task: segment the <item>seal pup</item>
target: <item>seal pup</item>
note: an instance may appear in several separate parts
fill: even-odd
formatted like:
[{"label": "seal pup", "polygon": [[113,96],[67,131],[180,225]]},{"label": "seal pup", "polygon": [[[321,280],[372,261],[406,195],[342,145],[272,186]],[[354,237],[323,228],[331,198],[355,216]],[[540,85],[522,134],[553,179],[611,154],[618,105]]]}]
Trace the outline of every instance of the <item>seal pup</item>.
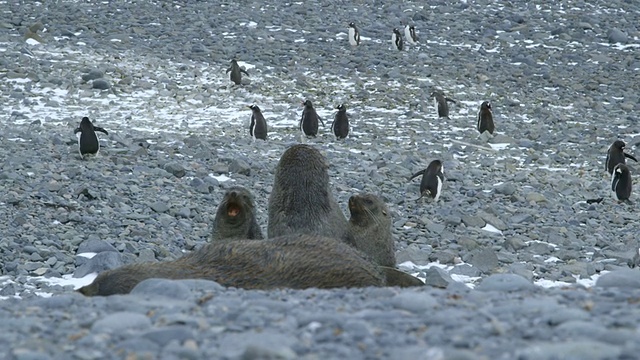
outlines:
[{"label": "seal pup", "polygon": [[449,119],[449,109],[448,102],[456,103],[456,101],[452,99],[445,96],[442,91],[436,90],[431,93],[430,97],[434,99],[434,105],[436,109],[439,118],[445,118]]},{"label": "seal pup", "polygon": [[314,147],[302,144],[289,147],[283,154],[275,170],[273,187],[268,202],[268,222],[267,237],[271,238],[296,233],[300,233],[324,236],[341,240],[346,238],[348,223],[333,195],[329,184],[328,163],[323,155]]},{"label": "seal pup", "polygon": [[250,125],[249,132],[255,142],[255,139],[267,140],[267,124],[265,119],[260,109],[257,105],[252,105],[248,106],[252,111],[251,120]]},{"label": "seal pup", "polygon": [[350,45],[355,46],[359,45],[360,41],[360,35],[358,30],[354,22],[350,22],[348,25],[349,29],[348,28],[348,33],[349,41]]},{"label": "seal pup", "polygon": [[482,134],[483,132],[487,131],[491,134],[493,134],[495,130],[495,126],[493,120],[492,109],[491,105],[489,101],[484,101],[481,105],[478,113],[477,120],[477,127],[478,131]]},{"label": "seal pup", "polygon": [[420,197],[416,201],[421,199],[425,194],[433,198],[436,203],[441,195],[441,190],[444,182],[443,165],[440,160],[433,160],[426,169],[420,171],[411,176],[410,181],[419,175],[423,175],[420,185]]},{"label": "seal pup", "polygon": [[226,74],[230,72],[230,80],[236,85],[241,85],[242,72],[248,76],[250,75],[245,70],[240,67],[235,59],[232,59],[230,67],[226,70]]},{"label": "seal pup", "polygon": [[332,124],[331,129],[337,139],[342,139],[346,138],[349,132],[349,121],[348,116],[346,112],[346,106],[343,104],[336,106],[336,108],[338,111],[335,116]]},{"label": "seal pup", "polygon": [[88,117],[83,117],[79,126],[73,132],[78,135],[78,140],[79,152],[82,159],[84,159],[85,155],[97,155],[99,151],[100,147],[99,140],[96,131],[98,131],[108,135],[108,132],[104,129],[102,127],[94,126]]},{"label": "seal pup", "polygon": [[236,186],[227,190],[222,200],[217,209],[212,228],[211,241],[215,241],[237,239],[249,239],[256,240],[263,239],[263,234],[257,222],[256,217],[254,200],[250,191],[243,187]]},{"label": "seal pup", "polygon": [[201,248],[173,261],[131,264],[100,273],[92,283],[79,289],[79,292],[87,296],[104,296],[129,293],[139,282],[151,278],[184,279],[206,279],[215,281],[224,286],[248,289],[266,289],[289,288],[297,289],[316,288],[348,288],[386,285],[385,271],[370,261],[364,254],[352,247],[335,239],[301,234],[292,234],[265,241],[239,240],[206,244]]},{"label": "seal pup", "polygon": [[612,176],[611,184],[611,188],[613,192],[613,196],[619,201],[627,201],[631,195],[632,187],[632,180],[629,168],[623,163],[618,163],[614,168]]},{"label": "seal pup", "polygon": [[301,118],[299,123],[299,127],[302,132],[304,136],[311,137],[316,137],[318,130],[318,121],[320,121],[324,127],[325,126],[323,121],[314,108],[312,102],[309,99],[302,103],[304,107]]},{"label": "seal pup", "polygon": [[418,41],[418,39],[415,30],[415,26],[407,24],[404,28],[404,35],[408,43],[412,45],[416,45]]},{"label": "seal pup", "polygon": [[637,162],[639,161],[633,156],[624,152],[624,149],[626,146],[625,142],[621,140],[615,140],[609,148],[607,154],[605,165],[605,170],[612,176],[614,168],[617,164],[626,164],[626,158],[629,158]]},{"label": "seal pup", "polygon": [[392,220],[387,206],[382,200],[373,194],[367,193],[354,195],[349,198],[348,205],[351,216],[349,222],[349,243],[353,243],[355,248],[365,253],[378,265],[390,267],[395,267],[396,263],[395,254],[395,243],[391,232]]},{"label": "seal pup", "polygon": [[396,48],[400,51],[404,50],[403,49],[403,42],[402,35],[397,28],[395,28],[393,29],[392,38],[392,42]]}]

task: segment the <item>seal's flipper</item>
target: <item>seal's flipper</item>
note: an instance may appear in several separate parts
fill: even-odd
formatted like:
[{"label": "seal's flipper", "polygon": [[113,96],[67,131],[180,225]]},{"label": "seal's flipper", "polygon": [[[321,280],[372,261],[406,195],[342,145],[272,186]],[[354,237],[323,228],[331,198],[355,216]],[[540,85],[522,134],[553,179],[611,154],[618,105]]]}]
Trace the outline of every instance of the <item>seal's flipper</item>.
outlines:
[{"label": "seal's flipper", "polygon": [[386,278],[386,286],[411,287],[421,286],[425,286],[423,281],[411,275],[397,269],[389,267],[381,266],[380,268],[384,274]]}]

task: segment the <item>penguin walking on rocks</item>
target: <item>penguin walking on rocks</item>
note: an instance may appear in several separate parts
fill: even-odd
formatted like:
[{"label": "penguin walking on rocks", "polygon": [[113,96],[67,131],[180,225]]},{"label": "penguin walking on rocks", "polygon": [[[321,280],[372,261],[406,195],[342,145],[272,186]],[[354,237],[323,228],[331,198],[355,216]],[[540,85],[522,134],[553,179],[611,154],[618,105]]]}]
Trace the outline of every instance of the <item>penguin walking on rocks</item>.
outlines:
[{"label": "penguin walking on rocks", "polygon": [[301,118],[299,124],[299,129],[303,132],[304,136],[311,137],[316,137],[318,130],[318,121],[320,121],[324,127],[325,126],[323,121],[314,108],[312,102],[309,100],[307,100],[302,104],[304,107]]},{"label": "penguin walking on rocks", "polygon": [[620,140],[615,140],[609,148],[608,151],[605,164],[605,170],[607,170],[609,174],[613,174],[614,168],[617,164],[626,164],[626,158],[629,158],[637,162],[639,161],[633,156],[624,152],[624,149],[626,145],[624,141]]},{"label": "penguin walking on rocks", "polygon": [[349,132],[349,121],[348,116],[346,112],[346,106],[343,104],[336,107],[338,111],[335,116],[331,128],[337,139],[342,139],[346,138]]},{"label": "penguin walking on rocks", "polygon": [[348,35],[349,37],[349,41],[350,45],[355,46],[359,45],[360,41],[360,35],[358,30],[354,22],[350,22],[348,26],[349,26]]},{"label": "penguin walking on rocks", "polygon": [[426,169],[420,171],[411,176],[410,181],[419,175],[423,175],[420,185],[420,197],[416,201],[421,199],[423,196],[427,195],[434,199],[435,203],[439,199],[444,181],[443,165],[440,160],[433,160]]},{"label": "penguin walking on rocks", "polygon": [[630,171],[628,167],[622,163],[618,163],[614,168],[612,176],[611,184],[611,188],[613,192],[614,197],[619,201],[627,201],[631,195],[632,187],[632,181]]},{"label": "penguin walking on rocks", "polygon": [[85,155],[97,155],[99,151],[100,147],[99,140],[96,131],[98,131],[108,135],[108,132],[104,129],[102,127],[94,126],[88,117],[83,117],[79,126],[79,127],[74,130],[74,132],[78,137],[79,152],[82,159],[84,159]]},{"label": "penguin walking on rocks", "polygon": [[445,96],[442,91],[436,90],[431,93],[430,97],[434,99],[434,105],[437,111],[439,118],[445,118],[449,119],[449,107],[448,102],[456,103],[456,101],[452,99]]},{"label": "penguin walking on rocks", "polygon": [[396,48],[400,51],[404,50],[403,49],[403,42],[402,35],[398,29],[394,27],[392,37],[392,42]]},{"label": "penguin walking on rocks", "polygon": [[248,77],[249,75],[245,70],[240,67],[235,59],[232,59],[230,67],[226,70],[226,74],[230,72],[230,80],[236,85],[241,85],[242,75],[242,73],[246,74]]},{"label": "penguin walking on rocks", "polygon": [[491,134],[493,134],[495,130],[495,126],[493,120],[492,109],[491,105],[489,101],[484,101],[481,105],[478,113],[477,120],[477,128],[481,135],[484,131],[488,131]]},{"label": "penguin walking on rocks", "polygon": [[255,139],[267,140],[267,124],[265,119],[260,109],[257,105],[252,105],[248,106],[252,111],[251,120],[250,125],[249,132],[255,142]]},{"label": "penguin walking on rocks", "polygon": [[412,45],[416,45],[418,41],[417,34],[416,36],[415,26],[407,24],[404,28],[404,35],[405,37],[407,42]]}]

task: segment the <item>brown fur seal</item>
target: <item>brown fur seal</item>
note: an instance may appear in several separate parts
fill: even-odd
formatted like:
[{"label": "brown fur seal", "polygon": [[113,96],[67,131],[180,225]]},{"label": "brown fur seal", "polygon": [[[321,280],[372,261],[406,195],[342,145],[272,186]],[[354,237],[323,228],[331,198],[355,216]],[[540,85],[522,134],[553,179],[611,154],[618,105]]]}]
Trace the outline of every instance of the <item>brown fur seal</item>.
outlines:
[{"label": "brown fur seal", "polygon": [[87,296],[121,294],[129,293],[139,282],[151,278],[184,279],[211,279],[222,285],[248,289],[264,289],[287,288],[302,289],[314,287],[323,288],[386,286],[385,271],[369,261],[365,255],[350,246],[339,241],[324,237],[298,234],[285,236],[264,241],[241,240],[225,242],[210,243],[201,248],[174,261],[132,264],[103,272],[90,284],[77,290]]},{"label": "brown fur seal", "polygon": [[396,263],[395,255],[394,242],[391,232],[392,220],[388,209],[385,203],[375,195],[367,193],[351,196],[349,200],[349,208],[351,215],[349,222],[349,243],[352,243],[359,250],[365,253],[378,265],[390,267],[395,267]]},{"label": "brown fur seal", "polygon": [[268,207],[268,237],[270,238],[296,233],[310,234],[324,236],[336,239],[346,239],[348,223],[334,198],[329,185],[328,164],[324,156],[316,149],[307,145],[299,144],[288,148],[282,156],[276,169],[273,188],[269,198]]},{"label": "brown fur seal", "polygon": [[263,235],[256,219],[254,202],[252,194],[246,189],[240,186],[236,186],[229,189],[225,194],[217,210],[213,225],[213,230],[211,236],[211,241],[238,239],[263,239]]}]

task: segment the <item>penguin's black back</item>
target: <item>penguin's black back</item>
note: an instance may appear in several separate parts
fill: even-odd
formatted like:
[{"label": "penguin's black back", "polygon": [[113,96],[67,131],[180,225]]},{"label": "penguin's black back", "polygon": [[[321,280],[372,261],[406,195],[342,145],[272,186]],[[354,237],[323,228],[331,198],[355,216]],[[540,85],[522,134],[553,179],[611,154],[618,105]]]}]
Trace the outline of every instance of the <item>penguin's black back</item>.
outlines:
[{"label": "penguin's black back", "polygon": [[616,165],[621,164],[626,164],[626,161],[624,151],[624,147],[627,145],[621,140],[616,140],[611,145],[608,150],[606,162],[606,168],[609,174],[613,174],[614,169]]},{"label": "penguin's black back", "polygon": [[632,180],[629,168],[623,164],[619,164],[615,166],[612,177],[612,181],[611,186],[615,196],[619,201],[624,201],[629,199],[631,194],[632,188]]},{"label": "penguin's black back", "polygon": [[300,127],[303,132],[306,136],[310,136],[315,137],[318,132],[318,116],[315,109],[313,107],[311,101],[307,100],[304,103],[304,108],[301,119],[300,123]]},{"label": "penguin's black back", "polygon": [[79,148],[81,155],[90,154],[96,154],[99,150],[99,141],[97,136],[93,125],[88,117],[83,117],[79,127],[75,132],[80,132],[79,144]]},{"label": "penguin's black back", "polygon": [[259,107],[255,105],[249,106],[252,110],[252,114],[250,128],[250,135],[257,139],[266,140],[268,130],[266,121]]},{"label": "penguin's black back", "polygon": [[478,125],[477,123],[478,130],[481,134],[487,130],[490,134],[493,134],[495,130],[495,126],[493,120],[490,102],[486,101],[481,104],[480,110],[478,116]]},{"label": "penguin's black back", "polygon": [[335,135],[338,139],[342,139],[346,138],[349,132],[349,122],[348,117],[346,112],[346,108],[343,104],[337,107],[338,111],[335,116],[334,121],[332,125],[333,131]]},{"label": "penguin's black back", "polygon": [[438,178],[442,183],[444,180],[444,176],[442,170],[442,163],[438,160],[433,160],[429,165],[425,171],[420,185],[420,190],[421,194],[428,190],[432,198],[436,197],[438,193],[438,184],[439,186]]}]

